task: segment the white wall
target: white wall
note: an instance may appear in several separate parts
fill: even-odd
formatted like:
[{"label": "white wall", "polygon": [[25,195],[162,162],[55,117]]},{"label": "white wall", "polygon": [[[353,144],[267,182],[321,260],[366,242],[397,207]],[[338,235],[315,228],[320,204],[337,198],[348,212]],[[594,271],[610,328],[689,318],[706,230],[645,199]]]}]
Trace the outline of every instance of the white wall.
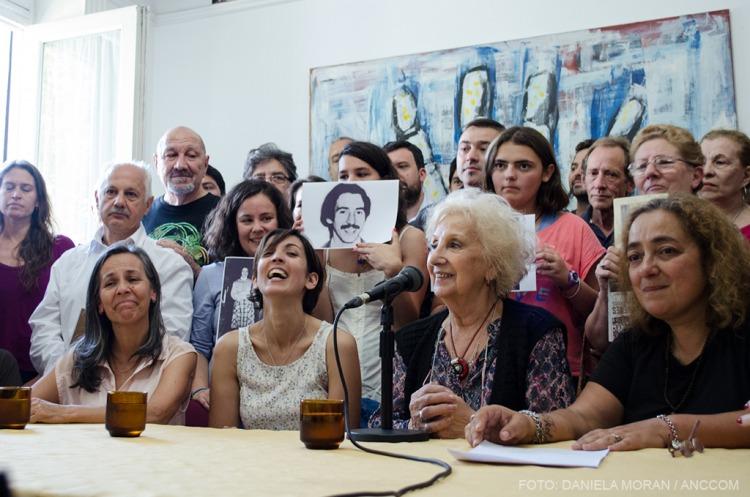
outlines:
[{"label": "white wall", "polygon": [[521,2],[501,2],[494,0],[319,0],[278,1],[241,0],[187,12],[155,15],[150,33],[146,81],[144,157],[150,157],[163,130],[178,124],[193,126],[205,139],[212,163],[222,171],[229,184],[239,181],[247,150],[269,140],[292,152],[304,172],[308,171],[309,69],[316,67],[556,33],[729,8],[731,15],[736,93],[740,128],[750,132],[750,95],[744,90],[750,87],[750,3],[745,0],[635,0],[621,1],[581,0],[562,2],[555,0],[525,0]]}]

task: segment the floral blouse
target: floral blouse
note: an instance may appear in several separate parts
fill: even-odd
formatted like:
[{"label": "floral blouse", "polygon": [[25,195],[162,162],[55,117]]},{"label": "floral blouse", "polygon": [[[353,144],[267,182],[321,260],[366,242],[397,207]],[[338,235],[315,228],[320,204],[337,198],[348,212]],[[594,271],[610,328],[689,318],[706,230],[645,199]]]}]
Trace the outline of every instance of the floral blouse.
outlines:
[{"label": "floral blouse", "polygon": [[[547,334],[537,342],[530,354],[526,374],[526,408],[538,412],[545,412],[569,406],[575,398],[574,386],[565,368],[560,366],[566,363],[566,350],[561,329]],[[489,403],[491,395],[497,361],[504,359],[497,356],[496,340],[501,329],[501,318],[488,325],[488,345],[469,366],[469,374],[462,380],[451,371],[451,357],[445,342],[445,329],[438,331],[438,341],[430,372],[424,380],[422,384],[435,383],[445,386],[462,398],[471,409],[476,410]],[[406,365],[400,354],[396,354],[394,362],[394,383],[393,392],[394,398],[393,429],[407,429],[410,418],[409,406],[405,398]],[[379,427],[381,423],[381,414],[379,408],[373,415],[368,424],[372,427]]]}]

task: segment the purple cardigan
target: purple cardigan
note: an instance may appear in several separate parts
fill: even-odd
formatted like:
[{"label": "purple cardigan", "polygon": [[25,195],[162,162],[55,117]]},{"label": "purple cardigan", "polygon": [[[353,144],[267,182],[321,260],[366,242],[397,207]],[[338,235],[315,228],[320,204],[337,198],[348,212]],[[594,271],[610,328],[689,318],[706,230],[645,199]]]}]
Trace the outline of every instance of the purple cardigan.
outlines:
[{"label": "purple cardigan", "polygon": [[42,299],[49,281],[51,266],[64,252],[74,247],[74,243],[68,238],[58,234],[54,241],[51,260],[41,271],[37,278],[37,286],[30,291],[25,290],[20,281],[21,268],[8,266],[0,263],[0,348],[9,350],[16,359],[22,373],[33,373],[34,369],[29,356],[31,329],[28,322],[31,315]]}]

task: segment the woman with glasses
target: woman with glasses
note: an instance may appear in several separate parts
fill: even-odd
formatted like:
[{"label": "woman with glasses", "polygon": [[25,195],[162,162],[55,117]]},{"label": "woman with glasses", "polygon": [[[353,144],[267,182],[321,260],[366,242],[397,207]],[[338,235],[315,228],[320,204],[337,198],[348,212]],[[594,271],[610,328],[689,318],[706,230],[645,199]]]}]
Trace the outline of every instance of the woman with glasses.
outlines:
[{"label": "woman with glasses", "polygon": [[267,181],[272,184],[288,199],[288,191],[290,186],[297,178],[296,166],[294,162],[292,154],[281,150],[273,143],[266,143],[248,153],[243,174],[244,179],[253,179]]},{"label": "woman with glasses", "polygon": [[619,335],[603,356],[592,378],[576,401],[570,407],[545,414],[512,410],[501,406],[488,406],[479,411],[466,429],[466,437],[473,446],[485,439],[506,445],[574,440],[573,450],[634,450],[644,448],[668,448],[672,454],[688,455],[703,447],[750,448],[750,432],[737,423],[750,393],[750,248],[719,209],[691,194],[677,194],[666,198],[653,200],[633,211],[625,235],[626,258],[621,267],[621,279],[630,296],[631,328]]},{"label": "woman with glasses", "polygon": [[[352,249],[330,249],[325,251],[325,264],[328,277],[316,309],[316,317],[331,322],[340,308],[353,297],[367,291],[383,280],[395,276],[407,265],[415,266],[426,275],[427,250],[424,232],[406,223],[404,195],[400,195],[394,233],[389,243],[359,243]],[[381,302],[375,301],[355,309],[349,310],[342,315],[340,324],[355,337],[360,356],[362,387],[362,423],[366,424],[370,416],[379,405],[381,390],[379,343]],[[388,180],[397,180],[398,176],[387,154],[379,147],[371,143],[355,141],[346,145],[340,153],[338,173],[340,182]],[[394,329],[398,329],[418,318],[427,285],[423,285],[417,292],[404,292],[393,300],[394,319]]]},{"label": "woman with glasses", "polygon": [[701,140],[701,149],[705,157],[703,185],[699,193],[700,197],[711,202],[725,212],[734,225],[739,229],[746,238],[750,239],[750,207],[747,203],[746,195],[748,186],[750,182],[750,138],[740,131],[719,129],[708,132]]},{"label": "woman with glasses", "polygon": [[704,159],[700,146],[687,129],[665,124],[654,124],[641,129],[633,140],[631,147],[632,162],[629,168],[639,194],[672,193],[695,193],[699,187],[703,176]]},{"label": "woman with glasses", "polygon": [[[209,410],[210,404],[208,366],[216,341],[224,268],[224,258],[229,257],[254,257],[259,244],[265,234],[277,228],[290,228],[292,224],[291,216],[282,194],[269,181],[249,180],[240,183],[230,190],[211,213],[206,221],[205,243],[213,263],[203,268],[196,282],[193,297],[194,310],[190,341],[199,353],[195,377],[192,388],[192,397]],[[239,327],[248,325],[260,318],[253,313],[253,303],[243,299],[233,315],[233,326]],[[244,282],[249,287],[249,279]]]},{"label": "woman with glasses", "polygon": [[487,151],[486,190],[500,194],[517,212],[534,215],[538,242],[535,253],[537,290],[533,292],[515,293],[515,298],[522,302],[544,308],[564,323],[567,329],[567,356],[572,375],[579,378],[585,377],[583,325],[585,318],[592,310],[597,296],[598,284],[592,269],[605,252],[594,233],[580,217],[564,211],[569,199],[562,185],[560,172],[551,145],[541,133],[529,127],[513,127],[506,130],[492,142]]}]

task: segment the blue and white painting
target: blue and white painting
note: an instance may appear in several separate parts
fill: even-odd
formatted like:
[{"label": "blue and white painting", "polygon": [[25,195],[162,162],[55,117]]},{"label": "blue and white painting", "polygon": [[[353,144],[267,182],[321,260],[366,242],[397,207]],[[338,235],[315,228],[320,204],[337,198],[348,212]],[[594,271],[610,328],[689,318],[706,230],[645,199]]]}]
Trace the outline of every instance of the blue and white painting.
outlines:
[{"label": "blue and white painting", "polygon": [[478,116],[492,117],[507,126],[524,125],[536,127],[552,141],[565,178],[575,145],[581,140],[612,134],[632,138],[640,128],[650,123],[670,123],[687,128],[698,138],[714,127],[736,128],[736,111],[732,62],[729,10],[711,12],[456,49],[311,69],[310,173],[328,177],[327,154],[330,143],[342,135],[382,145],[390,140],[407,139],[422,148],[428,167],[427,193],[434,201],[446,193],[448,166],[455,155],[461,125]]}]

